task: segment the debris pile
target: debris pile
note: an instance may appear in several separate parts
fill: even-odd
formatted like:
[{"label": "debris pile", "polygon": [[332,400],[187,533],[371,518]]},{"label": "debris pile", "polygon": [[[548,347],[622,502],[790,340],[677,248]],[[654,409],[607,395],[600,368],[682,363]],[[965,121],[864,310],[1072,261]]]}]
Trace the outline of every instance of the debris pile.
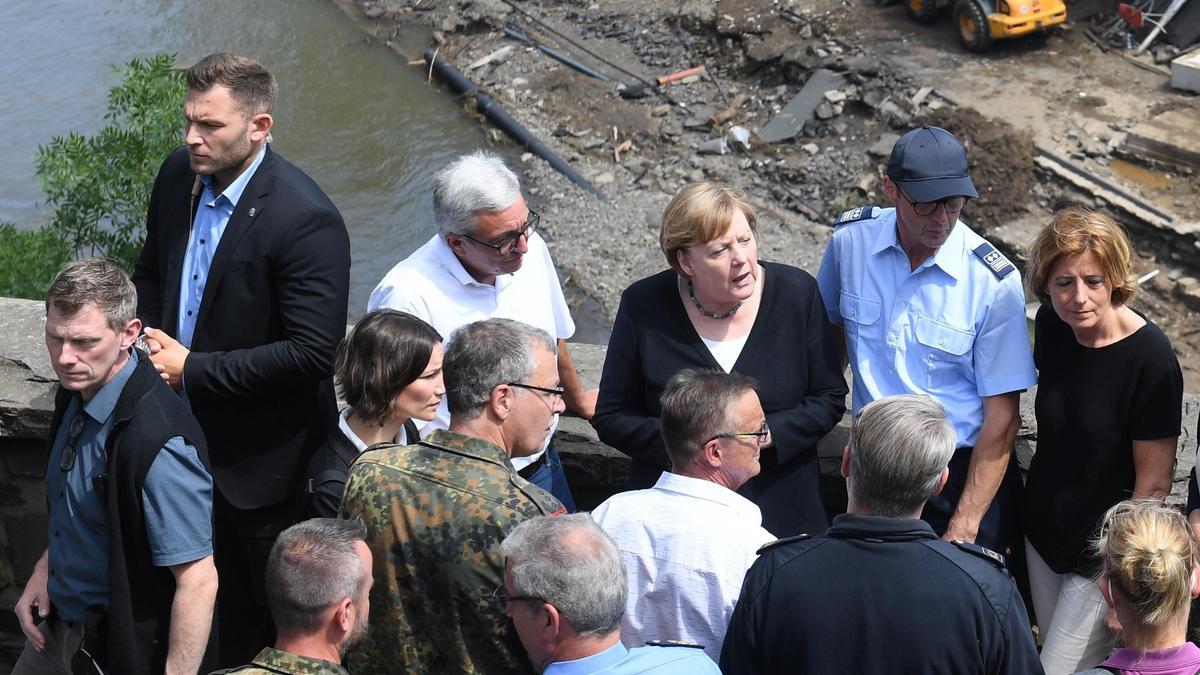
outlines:
[{"label": "debris pile", "polygon": [[[629,282],[663,267],[654,240],[664,203],[688,181],[711,180],[742,187],[759,211],[765,256],[815,271],[834,214],[864,204],[887,205],[881,181],[891,147],[900,134],[918,124],[946,126],[967,144],[980,197],[963,217],[1019,261],[1022,246],[1062,203],[1075,202],[1111,211],[1131,229],[1142,257],[1139,272],[1164,271],[1146,282],[1146,300],[1160,325],[1183,323],[1200,264],[1196,243],[1200,228],[1188,219],[1200,193],[1185,137],[1196,138],[1197,100],[1170,88],[1167,71],[1147,56],[1135,66],[1121,51],[1090,41],[1087,20],[1039,40],[1002,40],[987,57],[968,56],[958,47],[953,26],[919,26],[908,20],[901,6],[883,7],[861,0],[688,0],[609,3],[545,0],[356,0],[361,8],[382,17],[371,25],[375,35],[394,35],[393,22],[424,23],[432,40],[480,89],[611,200],[607,206],[549,172],[530,155],[523,166],[530,193],[540,204],[563,273],[599,303],[599,313],[610,321],[620,292]],[[1196,362],[1190,367],[1200,378],[1200,335],[1182,329],[1171,336]],[[1170,132],[1173,115],[1183,118],[1184,129]],[[1165,42],[1149,50],[1166,54]]]}]

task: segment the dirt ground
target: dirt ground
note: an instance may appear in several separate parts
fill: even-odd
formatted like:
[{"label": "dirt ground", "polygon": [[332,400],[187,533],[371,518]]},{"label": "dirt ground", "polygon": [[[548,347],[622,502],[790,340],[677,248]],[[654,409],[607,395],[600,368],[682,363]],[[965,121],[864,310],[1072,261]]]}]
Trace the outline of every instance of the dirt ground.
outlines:
[{"label": "dirt ground", "polygon": [[[1103,49],[1085,36],[1086,21],[1043,36],[997,42],[987,54],[971,54],[960,47],[949,15],[931,25],[915,24],[900,5],[880,6],[872,0],[609,0],[586,2],[553,0],[342,0],[370,34],[409,57],[432,45],[609,198],[604,204],[527,154],[521,161],[523,179],[542,216],[556,261],[591,319],[608,326],[624,286],[664,267],[656,242],[659,213],[672,194],[689,181],[705,179],[741,186],[759,211],[762,257],[816,270],[835,213],[862,204],[887,205],[879,183],[894,137],[920,123],[949,128],[967,144],[980,197],[962,217],[1020,264],[1023,247],[1062,204],[1080,203],[1108,211],[1126,225],[1138,251],[1137,275],[1156,272],[1131,304],[1168,332],[1184,367],[1187,390],[1200,392],[1200,240],[1193,210],[1200,196],[1200,181],[1192,168],[1151,163],[1126,148],[1127,133],[1168,110],[1200,118],[1200,99],[1172,89],[1148,56],[1135,65],[1122,50]],[[795,138],[767,145],[753,138],[748,148],[727,140],[735,124],[757,134],[798,92],[813,72],[823,67],[842,79]],[[1172,225],[1152,224],[1034,164],[1041,147],[1169,213]],[[612,78],[606,82],[586,76],[503,34],[508,25]],[[654,90],[652,78],[699,65],[708,72]],[[713,127],[707,120],[742,94],[746,99],[729,120]],[[728,154],[702,154],[701,145],[723,145]],[[499,147],[509,143],[494,129]]]}]

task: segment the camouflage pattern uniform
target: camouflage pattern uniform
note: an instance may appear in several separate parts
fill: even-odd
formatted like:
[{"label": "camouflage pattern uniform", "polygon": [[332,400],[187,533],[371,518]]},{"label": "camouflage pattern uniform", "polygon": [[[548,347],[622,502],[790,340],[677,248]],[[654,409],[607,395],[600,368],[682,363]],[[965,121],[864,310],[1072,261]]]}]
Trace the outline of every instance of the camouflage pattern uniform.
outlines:
[{"label": "camouflage pattern uniform", "polygon": [[375,584],[370,595],[371,609],[367,637],[348,654],[349,668],[356,672],[467,673],[533,673],[533,668],[502,606],[495,606],[488,595],[503,584],[504,562],[499,543],[519,523],[532,517],[566,511],[553,496],[517,475],[503,449],[485,441],[439,429],[419,443],[407,446],[383,445],[362,454],[350,470],[339,514],[343,518],[361,517],[368,527],[367,541],[373,553]]},{"label": "camouflage pattern uniform", "polygon": [[325,660],[302,656],[267,647],[262,650],[249,665],[231,669],[216,671],[212,675],[232,674],[241,675],[349,675],[342,666]]}]

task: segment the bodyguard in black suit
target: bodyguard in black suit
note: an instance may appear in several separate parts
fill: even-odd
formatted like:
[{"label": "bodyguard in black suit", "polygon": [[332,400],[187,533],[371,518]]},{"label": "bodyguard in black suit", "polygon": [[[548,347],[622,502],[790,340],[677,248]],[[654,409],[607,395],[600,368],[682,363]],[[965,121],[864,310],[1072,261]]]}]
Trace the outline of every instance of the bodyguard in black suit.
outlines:
[{"label": "bodyguard in black suit", "polygon": [[270,546],[295,515],[297,487],[307,460],[337,421],[331,374],[333,352],[345,329],[350,259],[348,235],[336,207],[310,178],[267,147],[277,89],[274,79],[258,62],[230,54],[213,54],[188,70],[186,147],[173,152],[161,166],[150,201],[146,241],[135,269],[139,317],[144,321],[153,363],[165,380],[185,397],[208,439],[216,488],[215,559],[221,579],[217,610],[222,665],[248,662],[261,645],[265,611],[263,575]]}]

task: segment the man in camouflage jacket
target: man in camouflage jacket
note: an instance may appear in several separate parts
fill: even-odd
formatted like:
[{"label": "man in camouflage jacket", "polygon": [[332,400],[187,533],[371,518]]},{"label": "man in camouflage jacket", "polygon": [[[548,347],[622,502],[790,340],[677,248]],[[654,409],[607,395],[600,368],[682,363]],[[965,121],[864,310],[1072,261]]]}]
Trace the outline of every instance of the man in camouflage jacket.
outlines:
[{"label": "man in camouflage jacket", "polygon": [[475,673],[531,673],[531,666],[517,635],[492,594],[503,591],[504,560],[499,544],[518,523],[536,516],[566,512],[556,498],[519,476],[508,460],[538,452],[564,404],[558,377],[555,341],[542,330],[509,319],[492,319],[465,325],[452,335],[444,357],[444,379],[451,418],[449,429],[436,431],[417,444],[380,446],[363,454],[351,468],[339,516],[365,520],[374,561],[375,586],[370,597],[372,608],[367,638],[349,653],[350,670],[357,672]]}]

